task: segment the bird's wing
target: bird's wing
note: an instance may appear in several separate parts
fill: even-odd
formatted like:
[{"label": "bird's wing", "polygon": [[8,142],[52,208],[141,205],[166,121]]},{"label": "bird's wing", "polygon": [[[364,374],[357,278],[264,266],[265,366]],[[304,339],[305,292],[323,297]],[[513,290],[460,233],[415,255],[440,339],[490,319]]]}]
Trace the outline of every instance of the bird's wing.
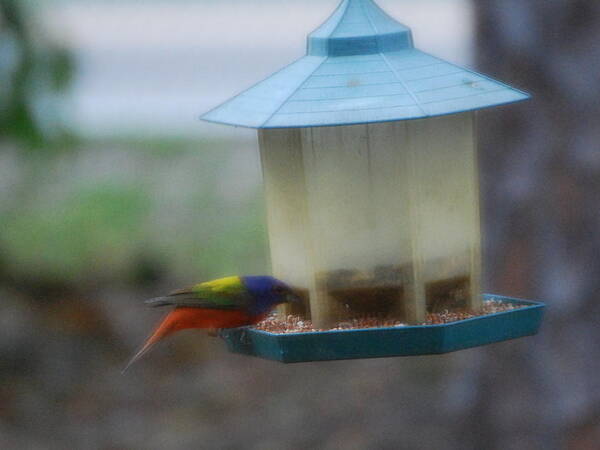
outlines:
[{"label": "bird's wing", "polygon": [[155,306],[173,305],[179,307],[194,307],[214,309],[242,309],[248,306],[251,299],[240,277],[236,276],[232,276],[198,284],[188,288],[177,290],[163,297],[154,298],[146,301],[146,303]]}]

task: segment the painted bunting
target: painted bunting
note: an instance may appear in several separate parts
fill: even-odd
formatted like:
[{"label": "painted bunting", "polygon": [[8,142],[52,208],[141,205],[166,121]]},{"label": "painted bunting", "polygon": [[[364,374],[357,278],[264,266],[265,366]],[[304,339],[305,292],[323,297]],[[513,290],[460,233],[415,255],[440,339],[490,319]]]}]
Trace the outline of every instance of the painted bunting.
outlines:
[{"label": "painted bunting", "polygon": [[290,286],[270,276],[231,276],[197,284],[189,288],[177,290],[163,297],[154,298],[146,301],[149,305],[157,307],[166,306],[174,306],[173,310],[166,316],[136,354],[131,359],[123,371],[127,369],[161,339],[179,330],[190,328],[206,329],[213,333],[224,328],[233,328],[255,324],[267,316],[275,306],[282,303],[300,301],[300,299]]}]

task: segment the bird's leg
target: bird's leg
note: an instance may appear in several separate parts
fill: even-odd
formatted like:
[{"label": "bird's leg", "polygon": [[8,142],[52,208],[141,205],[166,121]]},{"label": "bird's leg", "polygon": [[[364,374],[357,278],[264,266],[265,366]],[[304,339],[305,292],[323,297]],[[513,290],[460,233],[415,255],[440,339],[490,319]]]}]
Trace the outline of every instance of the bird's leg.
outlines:
[{"label": "bird's leg", "polygon": [[218,337],[219,335],[219,329],[217,328],[209,328],[205,331],[207,331],[208,336],[214,337]]}]

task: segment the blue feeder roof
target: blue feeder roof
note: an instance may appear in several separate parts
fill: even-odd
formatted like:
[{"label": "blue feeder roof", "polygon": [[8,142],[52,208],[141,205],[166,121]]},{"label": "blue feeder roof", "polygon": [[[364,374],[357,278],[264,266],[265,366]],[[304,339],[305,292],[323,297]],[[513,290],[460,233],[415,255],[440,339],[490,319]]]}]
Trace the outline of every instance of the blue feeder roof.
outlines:
[{"label": "blue feeder roof", "polygon": [[308,36],[307,54],[303,57],[202,116],[207,121],[254,128],[275,128],[343,125],[424,118],[473,110],[525,100],[529,95],[490,78],[439,59],[414,48],[410,29],[391,18],[371,0],[344,0],[326,22]]}]

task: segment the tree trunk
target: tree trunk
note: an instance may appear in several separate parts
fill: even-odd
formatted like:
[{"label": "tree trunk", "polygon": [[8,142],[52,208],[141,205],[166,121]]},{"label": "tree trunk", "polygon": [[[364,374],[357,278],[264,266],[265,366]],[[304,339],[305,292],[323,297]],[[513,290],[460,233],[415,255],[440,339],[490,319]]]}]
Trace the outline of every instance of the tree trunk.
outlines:
[{"label": "tree trunk", "polygon": [[480,136],[485,244],[486,291],[546,301],[548,307],[541,333],[535,337],[486,348],[483,363],[477,376],[475,397],[466,426],[473,448],[523,449],[598,448],[600,441],[600,3],[596,0],[479,0],[475,3],[478,35],[478,69],[531,93],[533,101],[481,114]]}]

